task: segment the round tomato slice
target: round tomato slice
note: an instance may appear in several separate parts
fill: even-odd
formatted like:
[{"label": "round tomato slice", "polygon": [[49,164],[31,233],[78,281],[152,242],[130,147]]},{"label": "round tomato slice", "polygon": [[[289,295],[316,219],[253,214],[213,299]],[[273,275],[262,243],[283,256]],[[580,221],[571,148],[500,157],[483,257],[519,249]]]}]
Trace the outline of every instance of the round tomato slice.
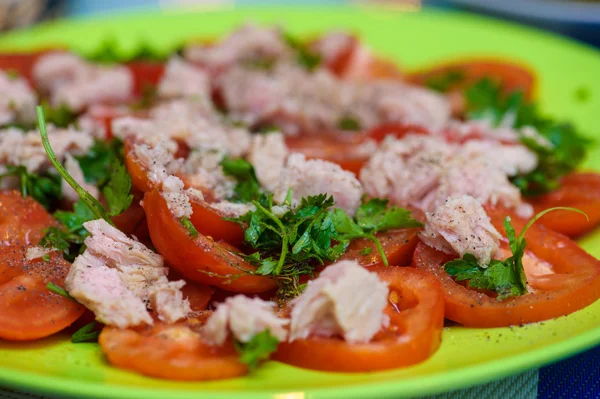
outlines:
[{"label": "round tomato slice", "polygon": [[[0,54],[0,70],[16,72],[20,76],[26,78],[33,87],[35,82],[34,82],[32,74],[34,64],[40,56],[52,50],[38,50],[38,51],[22,53],[4,53]],[[58,47],[54,50],[61,50]]]},{"label": "round tomato slice", "polygon": [[501,85],[503,92],[506,94],[517,91],[523,91],[526,97],[530,99],[533,97],[535,82],[535,78],[533,72],[526,67],[515,63],[496,59],[475,59],[471,60],[452,62],[426,70],[409,75],[407,80],[420,85],[425,85],[436,79],[447,77],[449,73],[456,73],[456,77],[455,82],[448,82],[448,90],[452,92],[461,91],[483,78],[487,77],[498,81]]},{"label": "round tomato slice", "polygon": [[591,231],[600,224],[600,174],[591,172],[587,173],[579,173],[575,172],[561,179],[561,183],[559,188],[547,194],[532,199],[530,202],[534,207],[535,211],[539,212],[549,208],[560,206],[577,208],[586,213],[589,219],[582,215],[574,212],[557,210],[544,215],[539,222],[552,229],[560,233],[573,237],[579,236]]},{"label": "round tomato slice", "polygon": [[12,190],[0,192],[0,245],[36,245],[45,235],[44,229],[53,226],[59,226],[56,222],[41,204],[29,197],[23,197],[19,192]]},{"label": "round tomato slice", "polygon": [[151,239],[158,252],[165,258],[169,265],[181,274],[187,279],[205,284],[212,285],[228,291],[247,293],[256,293],[268,291],[276,288],[277,284],[274,280],[261,276],[247,275],[244,271],[253,272],[256,268],[247,262],[240,256],[232,252],[229,245],[220,243],[200,233],[194,238],[189,233],[173,215],[169,209],[165,200],[157,189],[145,194],[143,205],[147,218]]},{"label": "round tomato slice", "polygon": [[[415,248],[419,240],[417,235],[420,229],[401,229],[375,234],[380,241],[387,258],[389,265],[400,266],[410,265]],[[383,265],[381,257],[375,243],[366,239],[359,239],[351,242],[346,252],[341,256],[340,260],[354,260],[366,267],[379,266]]]},{"label": "round tomato slice", "polygon": [[158,322],[154,325],[143,328],[122,330],[114,327],[105,327],[99,337],[99,343],[109,362],[116,367],[126,369],[153,377],[174,380],[193,381],[231,378],[247,374],[249,368],[239,361],[239,356],[231,340],[220,347],[206,345],[195,329],[201,322],[193,319],[185,322],[169,325]]},{"label": "round tomato slice", "polygon": [[381,279],[390,285],[390,301],[385,313],[390,317],[389,326],[381,330],[371,342],[363,344],[350,344],[338,338],[310,338],[281,343],[272,358],[282,362],[305,368],[327,371],[346,372],[359,372],[376,371],[404,367],[424,361],[436,351],[440,344],[444,318],[444,295],[441,287],[434,277],[427,273],[410,267],[377,267],[370,270],[378,273]]},{"label": "round tomato slice", "polygon": [[70,265],[58,252],[51,254],[48,261],[37,259],[29,261],[25,258],[27,246],[12,246],[4,248],[0,263],[0,338],[8,340],[33,340],[49,336],[67,327],[83,314],[84,307],[71,300],[49,291],[45,286],[51,282],[63,287]]},{"label": "round tomato slice", "polygon": [[[535,224],[526,232],[527,248],[539,261],[531,268],[526,265],[525,270],[531,286],[536,292],[499,301],[485,293],[466,288],[447,274],[442,265],[456,257],[438,251],[422,243],[418,243],[413,260],[416,267],[429,272],[436,276],[443,285],[446,299],[446,318],[471,327],[502,327],[542,321],[571,313],[588,305],[600,298],[600,262],[588,254],[566,236],[555,232],[540,224]],[[503,231],[502,225],[507,211],[500,209],[489,209],[488,212],[494,225],[499,231]],[[521,231],[527,222],[512,215],[511,219],[516,231]],[[552,267],[538,267],[543,262]],[[540,269],[547,269],[540,274]]]}]

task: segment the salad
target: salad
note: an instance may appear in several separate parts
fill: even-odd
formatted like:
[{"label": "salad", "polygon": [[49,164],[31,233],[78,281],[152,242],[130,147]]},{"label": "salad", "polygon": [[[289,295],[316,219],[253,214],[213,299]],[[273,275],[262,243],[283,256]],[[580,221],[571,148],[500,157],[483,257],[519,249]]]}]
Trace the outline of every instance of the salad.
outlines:
[{"label": "salad", "polygon": [[574,126],[548,117],[535,105],[535,76],[523,66],[496,60],[464,60],[410,74],[374,54],[354,35],[337,31],[304,41],[277,27],[245,25],[221,40],[192,41],[165,57],[145,47],[128,59],[117,56],[110,42],[86,57],[58,48],[23,54],[0,54],[0,185],[1,276],[0,338],[11,341],[39,340],[67,329],[74,344],[97,342],[111,365],[153,377],[177,380],[208,380],[230,378],[251,373],[265,361],[275,360],[303,368],[339,372],[366,372],[406,367],[426,360],[439,348],[445,319],[469,327],[502,327],[544,321],[580,310],[600,298],[600,263],[572,241],[600,225],[600,174],[577,171],[591,143]]}]

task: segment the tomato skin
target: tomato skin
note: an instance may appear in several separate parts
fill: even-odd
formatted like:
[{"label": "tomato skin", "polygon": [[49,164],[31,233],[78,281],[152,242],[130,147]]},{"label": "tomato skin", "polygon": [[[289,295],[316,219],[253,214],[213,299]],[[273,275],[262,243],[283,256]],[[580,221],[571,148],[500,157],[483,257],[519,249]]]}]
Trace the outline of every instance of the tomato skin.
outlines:
[{"label": "tomato skin", "polygon": [[28,247],[38,244],[44,235],[44,229],[58,224],[41,205],[31,198],[22,197],[20,193],[15,191],[2,191],[0,195],[0,233],[4,239],[0,243],[1,254],[0,259],[0,338],[8,340],[32,340],[42,338],[53,334],[72,324],[84,311],[83,307],[69,300],[47,290],[46,285],[51,282],[63,287],[70,265],[58,252],[51,253],[48,263],[40,259],[29,261],[24,258]]},{"label": "tomato skin", "polygon": [[[255,270],[254,266],[246,262],[240,256],[233,253],[227,245],[223,245],[200,233],[198,237],[192,238],[184,227],[173,216],[168,207],[166,202],[158,190],[154,190],[145,194],[143,206],[146,213],[150,235],[153,243],[157,250],[164,257],[171,267],[188,279],[201,283],[215,286],[224,290],[245,293],[259,293],[274,289],[277,285],[274,280],[261,276],[243,275],[242,270]],[[238,279],[231,277],[241,275]]]},{"label": "tomato skin", "polygon": [[[555,232],[540,224],[535,224],[526,232],[527,247],[535,256],[553,265],[555,274],[537,277],[535,282],[536,292],[499,301],[483,293],[471,290],[453,280],[443,269],[443,264],[456,257],[438,251],[422,243],[418,243],[413,260],[414,265],[435,275],[443,285],[446,298],[446,318],[470,327],[503,327],[541,321],[572,313],[596,301],[600,296],[600,262],[588,254],[567,237]],[[492,208],[488,210],[494,226],[500,231],[504,231],[502,226],[505,216],[510,213],[505,210]],[[512,224],[517,232],[521,231],[527,221],[511,215]]]},{"label": "tomato skin", "polygon": [[[389,265],[398,266],[406,266],[411,264],[412,256],[419,240],[417,235],[420,229],[403,229],[399,230],[393,230],[383,233],[375,234],[381,243],[387,258]],[[382,260],[376,245],[372,241],[365,239],[359,239],[351,242],[346,252],[341,256],[339,260],[354,260],[364,267],[383,266]],[[370,247],[370,253],[364,256],[361,252]]]},{"label": "tomato skin", "polygon": [[65,50],[59,46],[52,48],[40,49],[36,51],[19,53],[0,53],[0,70],[9,71],[14,71],[29,81],[30,85],[35,86],[35,84],[32,73],[34,64],[40,56],[53,51],[58,51]]},{"label": "tomato skin", "polygon": [[205,344],[198,333],[194,331],[194,320],[186,322],[169,325],[157,321],[154,326],[135,329],[127,329],[123,330],[112,327],[105,327],[99,337],[99,343],[109,362],[117,367],[134,371],[148,376],[172,380],[191,381],[211,380],[231,378],[247,374],[249,368],[239,361],[239,355],[235,349],[232,341],[228,341],[221,347],[213,347]]},{"label": "tomato skin", "polygon": [[542,217],[539,222],[560,233],[573,237],[580,236],[593,230],[600,224],[600,174],[591,172],[575,172],[562,178],[559,188],[547,194],[534,198],[529,201],[534,207],[536,213],[552,207],[562,206],[580,209],[588,215],[589,221],[583,215],[568,211],[553,211]]},{"label": "tomato skin", "polygon": [[533,98],[535,87],[535,77],[533,72],[528,68],[513,62],[500,59],[486,58],[479,59],[463,60],[449,62],[435,67],[411,74],[407,77],[410,82],[421,85],[425,85],[428,80],[433,77],[445,74],[450,71],[461,71],[465,78],[456,84],[451,86],[450,91],[455,92],[460,91],[486,76],[501,82],[503,92],[506,94],[520,90],[524,92],[525,96],[529,99]]},{"label": "tomato skin", "polygon": [[[440,344],[444,318],[443,292],[439,283],[428,273],[409,267],[376,267],[369,270],[377,273],[381,279],[389,284],[391,292],[397,292],[398,303],[394,305],[390,302],[385,312],[390,318],[390,326],[381,330],[371,342],[363,344],[350,344],[338,338],[323,338],[317,337],[281,343],[272,358],[279,361],[300,367],[324,371],[345,372],[358,372],[377,371],[404,367],[424,361],[436,351]],[[400,312],[396,311],[394,306],[398,306]]]},{"label": "tomato skin", "polygon": [[154,87],[159,83],[164,73],[165,68],[165,64],[161,62],[139,61],[133,61],[126,64],[134,78],[134,88],[133,93],[135,97],[140,97],[143,95],[145,88],[149,86]]}]

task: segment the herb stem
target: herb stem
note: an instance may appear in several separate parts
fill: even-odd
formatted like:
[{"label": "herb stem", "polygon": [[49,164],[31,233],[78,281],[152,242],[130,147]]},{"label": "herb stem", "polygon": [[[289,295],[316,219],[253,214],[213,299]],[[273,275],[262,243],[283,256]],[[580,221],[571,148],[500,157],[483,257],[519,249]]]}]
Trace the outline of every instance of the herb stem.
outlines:
[{"label": "herb stem", "polygon": [[589,218],[587,214],[581,210],[576,208],[570,207],[552,207],[536,214],[533,218],[531,218],[520,233],[518,238],[519,240],[523,239],[525,234],[530,227],[539,219],[543,216],[548,213],[556,210],[560,210],[571,211],[579,213],[585,216],[589,223]]},{"label": "herb stem", "polygon": [[366,237],[373,242],[374,242],[380,255],[382,259],[384,266],[389,266],[389,263],[387,257],[383,248],[381,242],[375,235],[371,234],[370,234]]},{"label": "herb stem", "polygon": [[110,225],[114,226],[114,225],[109,215],[100,202],[79,185],[72,176],[70,176],[58,159],[50,144],[45,121],[43,107],[38,105],[36,108],[36,113],[43,146],[51,162],[65,181],[74,189],[85,204],[97,218],[106,220]]},{"label": "herb stem", "polygon": [[252,204],[253,204],[268,217],[275,222],[281,231],[282,243],[282,248],[280,257],[277,265],[274,271],[274,275],[279,275],[283,267],[284,262],[287,255],[289,243],[288,237],[284,226],[280,220],[271,212],[265,208],[257,201],[253,201]]}]

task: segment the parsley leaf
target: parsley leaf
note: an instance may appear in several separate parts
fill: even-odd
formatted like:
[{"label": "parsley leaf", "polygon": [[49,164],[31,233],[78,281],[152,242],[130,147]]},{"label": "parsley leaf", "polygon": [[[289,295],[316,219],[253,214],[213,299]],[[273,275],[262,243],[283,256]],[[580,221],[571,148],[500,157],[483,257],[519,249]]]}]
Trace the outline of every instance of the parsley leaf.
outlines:
[{"label": "parsley leaf", "polygon": [[113,170],[113,164],[123,162],[123,143],[116,138],[109,142],[101,140],[96,140],[94,144],[86,154],[76,158],[84,174],[85,179],[89,183],[95,184],[102,188],[108,181]]},{"label": "parsley leaf", "polygon": [[339,129],[345,131],[357,131],[361,129],[360,121],[356,118],[348,116],[345,117],[339,121],[338,126]]},{"label": "parsley leaf", "polygon": [[285,41],[292,49],[296,50],[297,54],[297,60],[298,64],[302,66],[308,70],[308,71],[312,71],[318,67],[319,67],[322,61],[322,57],[317,53],[310,49],[308,45],[303,42],[299,39],[289,33],[284,33],[283,37]]},{"label": "parsley leaf", "polygon": [[71,343],[97,342],[100,332],[99,330],[95,330],[97,323],[94,321],[84,326],[74,333],[71,338]]},{"label": "parsley leaf", "polygon": [[235,202],[247,203],[258,199],[261,194],[261,188],[256,176],[253,166],[247,161],[243,159],[233,159],[227,156],[226,155],[221,162],[222,169],[225,175],[235,178],[238,182],[234,190],[235,194],[233,198],[229,199]]},{"label": "parsley leaf", "polygon": [[131,188],[131,177],[123,164],[120,163],[115,165],[112,171],[108,182],[102,191],[107,202],[109,209],[110,215],[114,216],[118,215],[130,207],[134,195],[130,194]]},{"label": "parsley leaf", "polygon": [[240,355],[240,361],[248,365],[251,370],[255,370],[260,362],[269,358],[270,354],[276,351],[279,344],[279,340],[271,334],[268,329],[260,333],[255,335],[251,340],[246,343],[243,343],[236,341],[235,344],[236,349]]},{"label": "parsley leaf", "polygon": [[468,280],[468,286],[472,288],[494,291],[498,294],[497,299],[500,301],[510,297],[523,295],[527,293],[527,281],[522,261],[527,243],[525,239],[525,233],[538,219],[547,213],[556,210],[569,210],[584,214],[582,211],[573,208],[563,207],[554,207],[539,213],[528,222],[517,238],[509,217],[505,217],[504,227],[512,254],[509,258],[502,261],[498,260],[492,260],[487,268],[480,267],[474,255],[467,253],[462,258],[447,262],[444,266],[445,271],[457,281]]},{"label": "parsley leaf", "polygon": [[493,124],[497,125],[511,121],[514,128],[520,128],[526,126],[532,126],[550,143],[551,147],[544,146],[533,138],[522,135],[521,142],[536,154],[539,160],[537,168],[530,173],[513,177],[512,182],[527,196],[542,194],[558,187],[560,177],[574,170],[584,159],[591,140],[584,137],[571,125],[557,122],[540,114],[536,104],[526,100],[522,92],[515,92],[503,97],[500,84],[488,78],[484,78],[474,84],[465,91],[465,98],[467,102],[468,117],[474,119],[490,119]]},{"label": "parsley leaf", "polygon": [[370,240],[376,244],[384,265],[388,266],[388,261],[380,241],[375,235],[377,232],[384,232],[391,229],[422,227],[421,223],[412,218],[410,211],[396,206],[388,207],[389,200],[374,198],[363,204],[358,208],[354,220],[348,216],[345,212],[340,209],[333,210],[333,219],[338,236],[337,240],[349,242],[354,239],[363,238]]},{"label": "parsley leaf", "polygon": [[61,104],[60,106],[56,107],[51,106],[47,101],[42,101],[42,107],[43,107],[47,123],[50,123],[58,127],[65,128],[72,124],[76,121],[77,117],[77,113],[70,110],[65,104]]},{"label": "parsley leaf", "polygon": [[62,190],[61,185],[61,176],[48,173],[41,174],[31,173],[22,165],[18,166],[6,165],[6,172],[0,175],[0,182],[5,178],[11,176],[16,177],[20,179],[20,185],[22,196],[30,196],[49,210],[56,206],[60,199]]}]

